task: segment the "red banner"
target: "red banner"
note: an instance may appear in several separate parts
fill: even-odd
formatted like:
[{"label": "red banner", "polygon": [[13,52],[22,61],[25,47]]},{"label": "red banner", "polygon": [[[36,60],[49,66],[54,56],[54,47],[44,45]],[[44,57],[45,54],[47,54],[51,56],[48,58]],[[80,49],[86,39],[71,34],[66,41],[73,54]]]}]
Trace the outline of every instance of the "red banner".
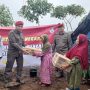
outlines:
[{"label": "red banner", "polygon": [[[63,25],[61,24],[53,24],[55,25],[51,25],[39,26],[29,27],[23,28],[23,34],[25,38],[25,42],[27,45],[34,44],[40,44],[41,43],[40,38],[41,35],[46,34],[48,35],[50,43],[52,43],[54,38],[54,34],[57,32],[58,28],[59,27]],[[0,35],[1,35],[3,40],[3,44],[6,45],[8,44],[8,35],[9,31],[14,29],[14,27],[0,27]]]}]

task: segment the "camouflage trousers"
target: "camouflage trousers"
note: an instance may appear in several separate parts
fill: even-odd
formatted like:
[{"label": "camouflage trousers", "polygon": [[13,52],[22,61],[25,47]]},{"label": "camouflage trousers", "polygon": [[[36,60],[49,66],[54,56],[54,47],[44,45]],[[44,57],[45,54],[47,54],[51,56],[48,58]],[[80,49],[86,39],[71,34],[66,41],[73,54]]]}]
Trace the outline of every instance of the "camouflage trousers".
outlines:
[{"label": "camouflage trousers", "polygon": [[16,60],[17,67],[16,70],[16,78],[19,79],[21,78],[23,65],[23,55],[21,54],[17,56],[18,55],[12,55],[8,54],[7,57],[7,61],[5,69],[4,76],[7,80],[10,79],[11,79],[12,75],[12,70],[15,60]]}]

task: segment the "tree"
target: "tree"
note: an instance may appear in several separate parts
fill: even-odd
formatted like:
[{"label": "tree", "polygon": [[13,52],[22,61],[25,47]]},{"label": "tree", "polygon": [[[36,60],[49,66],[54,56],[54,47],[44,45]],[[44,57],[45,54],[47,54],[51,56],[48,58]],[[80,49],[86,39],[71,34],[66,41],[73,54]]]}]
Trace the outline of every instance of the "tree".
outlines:
[{"label": "tree", "polygon": [[68,31],[67,21],[66,23],[65,19],[67,14],[68,13],[66,8],[65,7],[60,5],[61,6],[58,6],[54,8],[52,13],[51,14],[52,17],[56,17],[56,18],[64,20],[64,21],[66,25]]},{"label": "tree", "polygon": [[[84,15],[85,9],[79,5],[71,4],[73,5],[69,5],[65,7],[63,6],[58,6],[54,8],[52,13],[51,14],[52,17],[56,17],[56,18],[64,20],[64,21],[66,24],[67,27],[67,24],[69,24],[72,31],[72,27],[71,23],[73,19],[77,17],[82,15],[83,13]],[[67,29],[68,31],[68,26]],[[69,18],[68,19],[68,17],[69,17]]]},{"label": "tree", "polygon": [[0,5],[0,26],[9,26],[13,25],[13,20],[12,15],[9,10],[9,8],[4,5]]},{"label": "tree", "polygon": [[79,5],[71,4],[73,5],[68,5],[67,8],[68,13],[70,16],[69,20],[68,18],[67,21],[69,24],[71,28],[72,31],[72,27],[71,23],[73,19],[79,16],[80,16],[85,13],[85,9]]},{"label": "tree", "polygon": [[52,4],[47,2],[47,0],[27,0],[27,5],[22,6],[22,7],[18,12],[19,15],[23,17],[29,21],[34,22],[35,20],[38,25],[39,25],[39,18],[42,17],[51,11],[52,7],[53,7]]}]

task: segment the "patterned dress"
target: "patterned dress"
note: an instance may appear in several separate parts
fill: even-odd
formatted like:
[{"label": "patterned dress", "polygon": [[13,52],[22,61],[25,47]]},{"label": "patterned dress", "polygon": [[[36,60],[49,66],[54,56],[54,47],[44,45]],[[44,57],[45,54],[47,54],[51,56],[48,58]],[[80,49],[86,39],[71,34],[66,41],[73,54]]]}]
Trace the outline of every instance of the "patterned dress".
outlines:
[{"label": "patterned dress", "polygon": [[70,64],[72,67],[72,69],[68,76],[68,84],[70,89],[74,89],[77,90],[75,89],[80,87],[80,85],[82,74],[82,70],[79,59],[75,57],[71,60]]},{"label": "patterned dress", "polygon": [[41,57],[41,61],[40,72],[40,81],[45,84],[51,84],[51,80],[52,68],[52,52],[50,47],[48,50],[49,51],[43,52],[35,52],[34,55],[40,57]]}]

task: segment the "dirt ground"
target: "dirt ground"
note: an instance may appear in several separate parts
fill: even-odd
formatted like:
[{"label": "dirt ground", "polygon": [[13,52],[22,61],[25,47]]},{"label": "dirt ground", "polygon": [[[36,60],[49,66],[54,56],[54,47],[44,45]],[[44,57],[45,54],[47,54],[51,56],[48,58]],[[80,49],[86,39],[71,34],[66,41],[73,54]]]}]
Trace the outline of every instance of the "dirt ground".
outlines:
[{"label": "dirt ground", "polygon": [[[38,84],[39,80],[36,76],[36,78],[31,78],[31,77],[27,75],[26,77],[24,74],[23,79],[25,82],[26,83],[16,87],[7,88],[3,87],[6,85],[4,83],[0,81],[0,90],[65,90],[66,86],[67,88],[67,83],[65,79],[63,78],[60,79],[56,78],[53,74],[52,81],[52,85],[48,87],[45,87],[41,86]],[[90,89],[90,85],[81,85],[80,89],[81,88],[80,90],[89,90]],[[23,71],[29,72],[27,71],[26,70],[29,70],[27,69],[25,70]],[[28,74],[29,73],[27,73],[27,74]]]},{"label": "dirt ground", "polygon": [[[65,89],[67,85],[67,84],[64,78],[59,79],[57,78],[53,78],[53,81],[51,86],[49,87],[44,87],[39,85],[38,82],[39,81],[38,78],[33,78],[25,77],[24,81],[25,79],[25,84],[20,85],[20,86],[8,88],[4,88],[4,83],[0,82],[0,90],[65,90]],[[81,90],[89,90],[90,89],[90,85],[81,85]]]},{"label": "dirt ground", "polygon": [[[65,90],[65,89],[67,85],[66,81],[62,78],[62,79],[53,78],[53,81],[51,86],[49,87],[44,87],[39,85],[38,82],[39,80],[36,78],[31,78],[27,77],[29,78],[25,77],[24,80],[25,80],[25,84],[20,85],[20,86],[8,88],[4,88],[4,83],[0,82],[0,90]],[[90,89],[90,85],[81,85],[81,90],[89,90]]]}]

